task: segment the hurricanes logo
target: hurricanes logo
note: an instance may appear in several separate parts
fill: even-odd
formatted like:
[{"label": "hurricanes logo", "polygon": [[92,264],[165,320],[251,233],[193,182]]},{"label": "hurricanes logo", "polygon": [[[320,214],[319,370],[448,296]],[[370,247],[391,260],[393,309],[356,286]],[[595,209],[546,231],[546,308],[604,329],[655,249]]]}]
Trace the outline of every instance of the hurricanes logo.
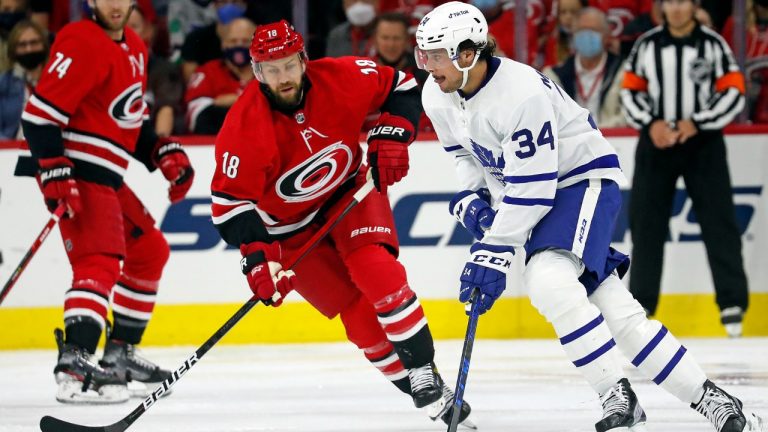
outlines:
[{"label": "hurricanes logo", "polygon": [[126,89],[112,101],[109,107],[109,114],[121,128],[130,129],[140,128],[142,122],[146,104],[142,97],[142,92],[141,83],[135,83]]},{"label": "hurricanes logo", "polygon": [[352,150],[340,141],[315,154],[281,176],[276,183],[276,193],[287,202],[303,202],[311,200],[320,196],[339,185],[344,179],[347,174],[352,163]]}]

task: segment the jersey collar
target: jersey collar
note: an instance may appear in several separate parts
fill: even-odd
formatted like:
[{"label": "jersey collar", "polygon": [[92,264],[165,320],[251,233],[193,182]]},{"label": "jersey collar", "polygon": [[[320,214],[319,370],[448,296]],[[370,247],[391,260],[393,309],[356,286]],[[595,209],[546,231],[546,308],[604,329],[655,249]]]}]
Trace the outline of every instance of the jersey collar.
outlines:
[{"label": "jersey collar", "polygon": [[497,57],[493,56],[487,60],[488,66],[486,74],[483,80],[479,86],[474,92],[467,94],[461,90],[457,90],[458,93],[463,99],[468,100],[474,96],[489,82],[496,72],[502,61]]}]

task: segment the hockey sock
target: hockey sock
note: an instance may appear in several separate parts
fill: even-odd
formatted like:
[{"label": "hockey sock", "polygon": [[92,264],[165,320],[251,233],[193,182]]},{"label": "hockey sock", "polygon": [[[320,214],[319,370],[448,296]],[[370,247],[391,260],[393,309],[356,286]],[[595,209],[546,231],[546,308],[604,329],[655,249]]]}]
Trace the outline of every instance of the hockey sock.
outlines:
[{"label": "hockey sock", "polygon": [[400,390],[406,394],[410,394],[411,388],[407,370],[404,369],[403,365],[392,344],[388,341],[383,341],[375,346],[363,349],[365,357],[389,380]]},{"label": "hockey sock", "polygon": [[117,257],[97,254],[83,256],[72,262],[73,274],[72,288],[65,293],[64,312],[66,343],[75,344],[84,348],[92,353],[95,351],[101,332],[105,327],[110,291],[119,273],[119,261]]},{"label": "hockey sock", "polygon": [[602,311],[620,350],[644,375],[682,401],[690,404],[698,402],[703,394],[703,385],[707,377],[686,348],[657,320],[648,320],[641,305],[636,301],[616,276],[611,276],[600,286],[590,298]]},{"label": "hockey sock", "polygon": [[548,250],[534,255],[528,263],[525,274],[526,282],[530,290],[529,295],[532,303],[553,326],[568,357],[579,370],[594,390],[599,394],[604,393],[624,377],[620,367],[611,354],[612,347],[616,344],[604,319],[597,307],[591,304],[587,298],[585,287],[578,282],[580,260],[566,251]]},{"label": "hockey sock", "polygon": [[126,247],[126,256],[122,274],[114,289],[112,304],[114,327],[111,337],[132,344],[139,344],[153,311],[162,271],[169,257],[169,247],[161,232],[157,228],[139,234],[128,239]]},{"label": "hockey sock", "polygon": [[75,316],[65,319],[65,343],[76,345],[88,351],[89,353],[94,354],[102,332],[102,328],[98,321],[88,316]]},{"label": "hockey sock", "polygon": [[[387,249],[379,245],[366,245],[351,252],[344,258],[353,281],[373,304],[380,324],[388,339],[392,344],[406,369],[423,366],[432,361],[434,357],[434,347],[432,337],[422,308],[417,297],[408,285],[404,268]],[[375,272],[369,269],[376,268]]]},{"label": "hockey sock", "polygon": [[114,289],[112,307],[114,322],[114,328],[110,337],[132,344],[139,344],[152,313],[155,304],[158,281],[151,281],[134,278],[124,273],[121,277]]},{"label": "hockey sock", "polygon": [[[366,357],[382,374],[402,391],[409,393],[410,385],[407,372],[392,344],[388,341],[386,336],[378,322],[377,317],[372,305],[363,296],[359,297],[341,312],[340,316],[346,331],[348,339],[361,349]],[[407,391],[402,383],[404,379],[408,383]]]}]

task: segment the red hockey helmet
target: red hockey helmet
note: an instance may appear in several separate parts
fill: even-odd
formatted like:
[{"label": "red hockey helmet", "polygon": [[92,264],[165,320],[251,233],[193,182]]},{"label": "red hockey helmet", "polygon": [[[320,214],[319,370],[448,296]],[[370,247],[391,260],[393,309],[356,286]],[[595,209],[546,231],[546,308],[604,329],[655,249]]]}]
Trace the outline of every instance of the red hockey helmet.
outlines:
[{"label": "red hockey helmet", "polygon": [[274,60],[285,57],[297,53],[304,53],[304,41],[302,36],[285,20],[281,20],[280,22],[272,23],[257,27],[252,40],[250,48],[250,54],[254,63]]},{"label": "red hockey helmet", "polygon": [[253,71],[255,76],[259,81],[264,82],[264,78],[261,72],[261,63],[287,57],[294,54],[299,53],[302,61],[306,61],[307,57],[305,51],[303,38],[285,19],[281,21],[260,26],[258,26],[255,32],[251,43],[250,50]]}]

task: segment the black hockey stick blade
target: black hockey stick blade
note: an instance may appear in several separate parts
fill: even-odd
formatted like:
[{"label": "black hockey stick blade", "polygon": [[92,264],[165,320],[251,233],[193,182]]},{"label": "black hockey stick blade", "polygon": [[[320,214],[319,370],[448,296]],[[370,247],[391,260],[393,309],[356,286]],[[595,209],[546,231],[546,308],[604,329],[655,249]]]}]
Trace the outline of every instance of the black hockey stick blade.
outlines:
[{"label": "black hockey stick blade", "polygon": [[119,422],[108,426],[87,426],[70,423],[50,416],[43,416],[40,421],[40,429],[43,431],[70,432],[122,432],[126,430],[130,424],[124,421]]},{"label": "black hockey stick blade", "polygon": [[468,375],[471,356],[473,348],[477,325],[480,313],[478,308],[480,297],[480,291],[476,288],[471,295],[470,311],[458,375],[456,387],[454,391],[454,404],[453,402],[451,421],[446,432],[456,432],[458,427],[461,410],[463,403],[463,396]]}]

